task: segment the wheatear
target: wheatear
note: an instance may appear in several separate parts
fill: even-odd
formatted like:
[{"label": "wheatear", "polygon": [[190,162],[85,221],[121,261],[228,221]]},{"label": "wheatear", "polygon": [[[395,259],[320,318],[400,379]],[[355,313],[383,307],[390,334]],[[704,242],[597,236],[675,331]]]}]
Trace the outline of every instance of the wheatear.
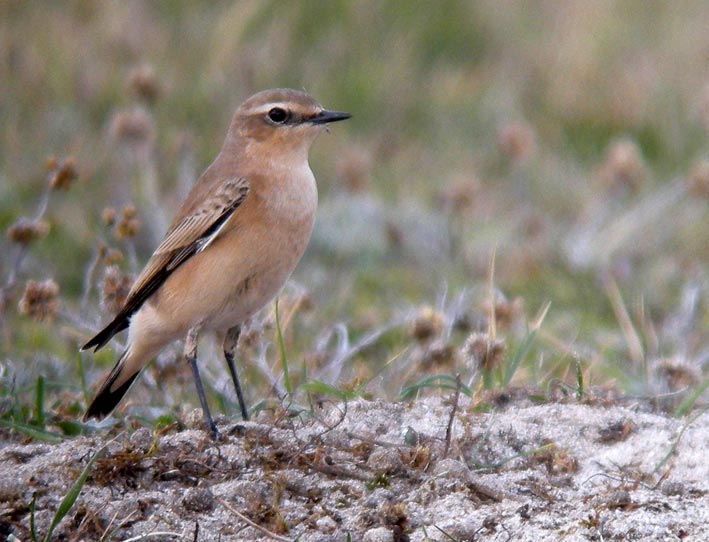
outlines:
[{"label": "wheatear", "polygon": [[128,346],[106,378],[83,418],[101,419],[114,409],[144,367],[169,343],[186,335],[184,355],[193,373],[206,425],[214,439],[219,434],[210,414],[198,370],[196,357],[198,337],[201,331],[214,331],[223,338],[224,353],[244,419],[249,419],[234,364],[234,355],[242,323],[263,307],[277,295],[301,258],[311,236],[317,203],[317,186],[308,162],[308,151],[316,137],[328,123],[348,119],[350,114],[326,110],[305,92],[287,89],[261,91],[248,99],[237,109],[220,153],[198,180],[179,209],[164,238],[133,285],[124,305],[112,322],[81,348],[99,350],[117,333],[128,328]]}]

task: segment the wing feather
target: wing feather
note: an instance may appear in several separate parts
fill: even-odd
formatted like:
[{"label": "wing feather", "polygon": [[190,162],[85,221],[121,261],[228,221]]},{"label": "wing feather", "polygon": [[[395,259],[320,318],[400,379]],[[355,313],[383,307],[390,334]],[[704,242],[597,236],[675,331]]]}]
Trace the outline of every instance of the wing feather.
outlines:
[{"label": "wing feather", "polygon": [[200,249],[198,243],[204,238],[208,238],[216,229],[220,228],[231,214],[243,201],[247,195],[249,188],[247,180],[243,178],[235,178],[223,183],[215,193],[189,215],[183,219],[168,231],[164,239],[157,248],[134,284],[128,296],[128,302],[133,295],[137,295],[161,270],[173,270]]},{"label": "wing feather", "polygon": [[97,350],[106,344],[114,334],[128,327],[130,317],[165,281],[172,272],[193,255],[205,249],[217,236],[226,222],[246,198],[249,191],[249,182],[244,178],[235,178],[226,181],[208,198],[192,212],[174,225],[167,233],[164,239],[155,251],[133,285],[123,307],[110,324],[84,345],[81,350],[93,347]]}]

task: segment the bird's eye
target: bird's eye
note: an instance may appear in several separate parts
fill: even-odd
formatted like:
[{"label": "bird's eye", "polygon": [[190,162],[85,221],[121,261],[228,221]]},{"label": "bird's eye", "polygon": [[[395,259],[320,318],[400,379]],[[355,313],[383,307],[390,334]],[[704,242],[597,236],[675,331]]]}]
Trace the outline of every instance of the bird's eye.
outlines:
[{"label": "bird's eye", "polygon": [[271,109],[268,113],[268,118],[274,123],[279,124],[283,123],[287,120],[289,116],[287,112],[284,109],[277,107]]}]

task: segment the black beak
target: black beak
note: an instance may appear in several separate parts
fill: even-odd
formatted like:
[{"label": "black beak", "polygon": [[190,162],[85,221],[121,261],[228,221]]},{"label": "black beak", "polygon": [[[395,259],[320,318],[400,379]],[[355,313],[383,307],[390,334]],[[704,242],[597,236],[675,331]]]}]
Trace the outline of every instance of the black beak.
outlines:
[{"label": "black beak", "polygon": [[309,118],[308,121],[313,124],[323,124],[335,122],[345,120],[351,118],[351,116],[349,113],[341,112],[334,111],[322,110],[314,116]]}]

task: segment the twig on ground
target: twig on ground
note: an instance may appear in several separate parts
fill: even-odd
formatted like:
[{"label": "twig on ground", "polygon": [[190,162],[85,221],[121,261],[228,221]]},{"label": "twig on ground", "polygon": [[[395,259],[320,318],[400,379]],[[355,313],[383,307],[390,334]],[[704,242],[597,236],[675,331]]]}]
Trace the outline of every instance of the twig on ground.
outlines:
[{"label": "twig on ground", "polygon": [[137,511],[133,511],[116,526],[114,528],[114,523],[115,523],[119,513],[119,511],[116,511],[109,522],[99,540],[99,542],[103,542],[117,532],[121,527],[125,525],[136,515]]},{"label": "twig on ground", "polygon": [[456,374],[456,387],[454,395],[453,403],[450,414],[446,429],[445,444],[444,452],[443,457],[447,458],[449,452],[451,439],[452,435],[452,427],[457,409],[459,401],[460,392],[461,388],[461,379],[460,374]]},{"label": "twig on ground", "polygon": [[683,435],[688,427],[701,416],[709,410],[709,407],[705,407],[692,417],[684,424],[677,437],[672,444],[666,455],[663,458],[654,468],[653,472],[657,472],[661,468],[662,468],[669,459],[675,452]]},{"label": "twig on ground", "polygon": [[522,500],[515,496],[498,491],[483,484],[482,483],[469,481],[467,486],[476,493],[483,496],[488,498],[496,502],[501,502],[506,499],[517,501]]},{"label": "twig on ground", "polygon": [[371,476],[334,465],[317,465],[303,456],[303,459],[306,465],[315,471],[324,474],[337,477],[351,478],[369,483],[373,481],[372,475]]},{"label": "twig on ground", "polygon": [[176,538],[185,539],[184,535],[180,533],[165,531],[157,531],[149,533],[142,535],[138,535],[122,541],[125,542],[139,542],[146,539],[154,537],[167,536],[178,537]]},{"label": "twig on ground", "polygon": [[289,538],[283,537],[272,532],[257,524],[241,513],[222,498],[217,498],[217,501],[228,510],[238,517],[241,520],[268,537],[281,542],[293,542],[293,540]]}]

